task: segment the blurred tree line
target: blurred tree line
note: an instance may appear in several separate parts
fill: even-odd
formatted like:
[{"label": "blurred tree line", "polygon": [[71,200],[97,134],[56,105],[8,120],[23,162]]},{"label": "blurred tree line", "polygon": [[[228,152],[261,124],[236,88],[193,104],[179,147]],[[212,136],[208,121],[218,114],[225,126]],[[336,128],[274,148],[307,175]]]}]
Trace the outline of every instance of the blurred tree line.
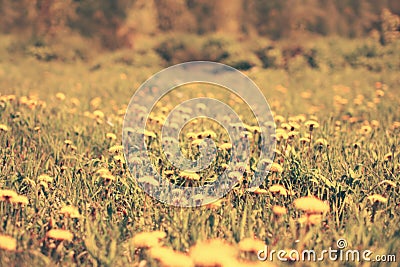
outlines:
[{"label": "blurred tree line", "polygon": [[58,0],[57,0],[0,0],[0,31],[4,33],[18,33],[31,39],[45,42],[57,36],[65,37],[72,33],[78,33],[83,36],[95,39],[107,48],[114,49],[122,47],[134,47],[135,39],[143,35],[152,35],[168,32],[181,32],[193,34],[222,33],[245,38],[257,36],[264,36],[274,40],[309,33],[320,35],[337,35],[349,37],[359,37],[378,32],[382,43],[398,38],[400,24],[398,15],[400,11],[400,0],[394,0]]}]

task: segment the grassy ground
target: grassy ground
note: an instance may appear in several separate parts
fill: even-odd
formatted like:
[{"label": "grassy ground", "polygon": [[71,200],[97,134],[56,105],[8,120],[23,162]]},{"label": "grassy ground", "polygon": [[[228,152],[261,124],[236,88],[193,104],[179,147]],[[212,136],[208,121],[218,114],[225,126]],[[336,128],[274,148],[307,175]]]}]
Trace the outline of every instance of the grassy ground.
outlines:
[{"label": "grassy ground", "polygon": [[[102,54],[87,61],[40,61],[29,53],[15,56],[9,53],[9,42],[0,50],[0,141],[1,145],[0,188],[13,191],[1,191],[0,214],[0,266],[48,265],[141,266],[252,266],[286,265],[278,261],[257,264],[256,252],[264,242],[273,249],[314,249],[318,251],[336,247],[336,240],[345,238],[350,249],[372,250],[374,255],[396,254],[398,263],[300,262],[300,266],[397,266],[400,259],[400,207],[399,174],[400,91],[398,43],[384,48],[376,43],[373,55],[362,52],[371,48],[370,40],[340,41],[327,39],[318,41],[319,68],[310,68],[303,57],[295,57],[284,67],[264,68],[257,66],[245,72],[262,90],[271,106],[279,132],[275,162],[280,165],[264,179],[263,190],[249,192],[241,184],[216,204],[198,208],[177,208],[164,205],[144,194],[130,174],[118,148],[122,141],[122,124],[126,107],[136,88],[162,66],[158,64],[127,64],[123,59],[133,57],[127,52]],[[329,203],[329,211],[311,216],[295,206],[294,201],[309,194]],[[306,123],[315,120],[320,126],[311,132]],[[278,193],[271,191],[271,185],[282,185]],[[291,138],[293,121],[298,134]],[[51,232],[52,229],[66,229],[63,233]],[[286,207],[283,215],[276,206]],[[183,137],[183,143],[191,142]]]}]

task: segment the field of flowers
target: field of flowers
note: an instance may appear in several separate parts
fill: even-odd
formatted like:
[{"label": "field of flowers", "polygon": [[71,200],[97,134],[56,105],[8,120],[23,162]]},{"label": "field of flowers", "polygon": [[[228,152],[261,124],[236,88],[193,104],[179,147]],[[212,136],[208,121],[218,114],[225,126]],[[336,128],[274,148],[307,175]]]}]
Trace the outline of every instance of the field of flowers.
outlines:
[{"label": "field of flowers", "polygon": [[[288,70],[253,68],[245,72],[263,91],[274,115],[276,147],[274,162],[265,162],[271,169],[259,189],[245,186],[255,169],[254,164],[243,166],[245,174],[230,176],[237,184],[223,199],[200,207],[184,208],[165,205],[145,194],[137,183],[158,184],[153,178],[130,172],[127,163],[141,164],[140,157],[124,159],[122,142],[122,125],[129,100],[140,84],[161,68],[157,66],[132,67],[110,60],[110,56],[103,56],[96,65],[83,62],[65,63],[56,61],[44,62],[28,56],[17,58],[2,56],[0,66],[0,266],[198,266],[285,266],[279,260],[262,262],[257,259],[257,252],[267,246],[272,249],[292,250],[337,248],[337,240],[345,239],[349,249],[370,250],[376,255],[397,255],[397,262],[384,263],[327,261],[293,263],[302,266],[397,266],[400,259],[400,103],[399,56],[396,68],[379,70],[356,66],[345,66],[338,70],[302,67],[301,61]],[[237,96],[228,95],[224,89],[199,85],[195,87],[179,88],[161,100],[151,115],[145,134],[152,160],[165,179],[187,186],[211,183],[225,167],[232,147],[226,132],[216,123],[207,119],[191,121],[182,131],[179,141],[184,155],[192,159],[197,158],[199,141],[206,137],[213,138],[218,147],[216,161],[209,169],[200,173],[186,173],[171,166],[160,152],[160,128],[167,115],[175,105],[193,97],[205,96],[223,100],[242,116],[246,124],[241,133],[252,145],[252,158],[257,162],[257,145],[258,127],[247,106]],[[193,201],[200,204],[204,200],[200,194]]]}]

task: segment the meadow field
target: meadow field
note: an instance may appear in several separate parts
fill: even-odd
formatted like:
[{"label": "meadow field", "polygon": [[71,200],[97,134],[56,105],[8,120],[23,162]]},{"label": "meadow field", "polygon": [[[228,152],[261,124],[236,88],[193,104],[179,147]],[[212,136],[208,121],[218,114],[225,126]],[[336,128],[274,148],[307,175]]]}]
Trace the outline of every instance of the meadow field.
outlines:
[{"label": "meadow field", "polygon": [[[284,52],[289,43],[279,42],[264,50],[254,46],[269,46],[248,40],[237,46],[213,36],[200,39],[187,37],[180,46],[196,56],[197,48],[210,59],[220,51],[203,44],[226,44],[231,56],[222,62],[239,68],[256,83],[265,96],[274,115],[276,147],[273,162],[267,162],[269,170],[259,188],[247,188],[246,184],[256,169],[254,164],[248,164],[232,190],[221,200],[201,206],[202,195],[193,200],[199,207],[185,208],[166,205],[148,196],[137,183],[141,180],[153,184],[152,177],[142,177],[140,168],[128,169],[128,163],[141,164],[140,157],[125,159],[123,152],[122,139],[124,118],[127,106],[136,89],[153,74],[167,66],[182,61],[168,37],[155,41],[147,40],[137,46],[135,54],[129,50],[92,54],[88,59],[81,55],[91,54],[90,47],[72,50],[37,45],[20,47],[12,36],[2,35],[0,52],[0,266],[230,266],[398,266],[400,259],[400,86],[400,41],[384,45],[373,39],[319,38],[302,43],[302,49],[289,57]],[[203,96],[225,100],[245,119],[246,127],[242,130],[256,151],[257,126],[243,101],[221,89],[200,86],[183,89],[163,99],[154,112],[146,137],[155,166],[163,172],[164,178],[186,185],[213,183],[221,168],[225,168],[231,148],[226,132],[213,122],[205,120],[189,123],[180,136],[179,142],[187,158],[196,158],[196,148],[203,137],[212,137],[219,148],[216,162],[207,171],[190,176],[168,164],[160,155],[160,128],[166,115],[176,105],[189,98]],[[265,248],[277,250],[338,249],[338,239],[347,242],[346,250],[372,250],[371,260],[382,254],[388,262],[329,261],[301,261],[257,260],[257,252]],[[167,60],[173,54],[176,61]],[[257,161],[257,152],[251,157]]]}]

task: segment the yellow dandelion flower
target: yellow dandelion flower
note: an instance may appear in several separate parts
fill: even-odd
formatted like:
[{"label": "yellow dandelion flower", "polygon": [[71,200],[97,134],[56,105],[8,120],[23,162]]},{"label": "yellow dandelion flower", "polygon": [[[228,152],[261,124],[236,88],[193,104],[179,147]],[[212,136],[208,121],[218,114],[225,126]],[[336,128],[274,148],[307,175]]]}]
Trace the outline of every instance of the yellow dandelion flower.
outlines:
[{"label": "yellow dandelion flower", "polygon": [[295,131],[291,131],[287,134],[288,136],[288,137],[292,139],[299,135],[299,132]]},{"label": "yellow dandelion flower", "polygon": [[65,140],[64,143],[65,145],[69,146],[73,144],[74,143],[70,140]]},{"label": "yellow dandelion flower", "polygon": [[6,99],[11,102],[16,100],[16,95],[8,95],[7,94]]},{"label": "yellow dandelion flower", "polygon": [[217,138],[217,134],[215,132],[211,130],[206,130],[208,131],[201,132],[201,137],[205,138],[204,137],[215,139]]},{"label": "yellow dandelion flower", "polygon": [[56,98],[61,101],[65,100],[66,97],[64,93],[59,92],[57,93],[56,94]]},{"label": "yellow dandelion flower", "polygon": [[251,190],[250,192],[255,194],[258,195],[267,194],[268,192],[267,190],[260,188],[256,188],[255,190]]},{"label": "yellow dandelion flower", "polygon": [[96,110],[93,112],[93,116],[97,119],[104,119],[105,115],[104,114],[101,110]]},{"label": "yellow dandelion flower", "polygon": [[304,114],[300,114],[296,116],[296,120],[298,123],[302,123],[306,121],[306,116]]},{"label": "yellow dandelion flower", "polygon": [[393,153],[388,153],[384,155],[384,161],[388,161],[392,160],[393,155],[391,154]]},{"label": "yellow dandelion flower", "polygon": [[274,185],[270,187],[269,190],[272,193],[276,193],[282,196],[285,196],[286,197],[288,193],[287,192],[286,188],[285,188],[281,185]]},{"label": "yellow dandelion flower", "polygon": [[179,175],[179,176],[188,180],[194,181],[198,181],[200,180],[200,176],[197,173],[193,172],[185,171],[181,171]]},{"label": "yellow dandelion flower", "polygon": [[365,135],[366,135],[370,134],[372,130],[371,126],[367,125],[363,125],[365,126],[362,126],[360,130],[360,134]]},{"label": "yellow dandelion flower", "polygon": [[318,122],[313,120],[308,120],[310,121],[306,121],[304,125],[311,131],[314,129],[319,128],[319,124]]},{"label": "yellow dandelion flower", "polygon": [[223,240],[219,239],[210,239],[212,240],[200,241],[195,245],[191,247],[189,253],[196,267],[197,266],[230,266],[226,265],[227,261],[231,260],[238,257],[238,251],[235,247]]},{"label": "yellow dandelion flower", "polygon": [[72,241],[73,237],[74,237],[72,233],[68,230],[58,229],[51,229],[46,233],[46,237],[52,239],[60,241],[68,240],[66,241]]},{"label": "yellow dandelion flower", "polygon": [[40,182],[50,183],[53,182],[53,178],[46,174],[43,174],[39,176],[38,179]]},{"label": "yellow dandelion flower", "polygon": [[97,97],[93,98],[90,102],[90,106],[93,108],[98,108],[100,105],[102,101],[100,97]]},{"label": "yellow dandelion flower", "polygon": [[0,192],[0,200],[3,201],[9,201],[13,198],[17,197],[18,195],[15,191],[7,189],[1,189]]},{"label": "yellow dandelion flower", "polygon": [[115,153],[123,151],[124,147],[121,145],[113,145],[115,146],[111,146],[109,149],[110,154],[111,153]]},{"label": "yellow dandelion flower", "polygon": [[310,139],[308,138],[303,137],[299,139],[300,143],[304,145],[305,144],[310,143]]},{"label": "yellow dandelion flower", "polygon": [[14,197],[13,197],[10,199],[11,203],[22,205],[27,205],[29,202],[28,198],[26,196],[22,195],[18,195]]},{"label": "yellow dandelion flower", "polygon": [[0,131],[8,132],[7,131],[9,130],[8,126],[4,124],[0,124]]},{"label": "yellow dandelion flower", "polygon": [[383,97],[385,93],[383,90],[376,90],[375,93],[376,97]]},{"label": "yellow dandelion flower", "polygon": [[142,232],[135,235],[131,240],[131,244],[136,248],[143,248],[160,247],[161,245],[161,240],[165,238],[166,237],[166,233],[162,231],[155,231],[151,232]]},{"label": "yellow dandelion flower", "polygon": [[288,138],[288,134],[282,129],[284,131],[277,131],[281,129],[277,129],[276,133],[275,134],[275,138],[278,140],[287,140]]},{"label": "yellow dandelion flower", "polygon": [[290,130],[293,131],[298,130],[300,128],[300,124],[299,123],[295,121],[291,121],[290,123],[289,121],[290,128],[291,126]]},{"label": "yellow dandelion flower", "polygon": [[232,149],[232,144],[230,143],[224,143],[220,145],[219,148],[223,150],[228,150]]},{"label": "yellow dandelion flower", "polygon": [[287,214],[287,209],[285,207],[274,205],[272,208],[272,212],[277,216],[281,216]]},{"label": "yellow dandelion flower", "polygon": [[177,252],[171,249],[172,248],[160,247],[153,247],[149,249],[149,254],[152,258],[157,260],[158,261],[163,265],[161,266],[170,267],[189,267],[194,266],[192,259],[190,257],[183,253]]},{"label": "yellow dandelion flower", "polygon": [[275,117],[274,115],[274,120],[276,124],[280,124],[284,122],[285,122],[285,118],[284,117],[280,115],[276,115]]},{"label": "yellow dandelion flower", "polygon": [[313,196],[308,196],[306,197],[302,197],[294,201],[294,205],[298,210],[302,210],[308,214],[312,214],[325,213],[329,212],[329,205],[321,200]]},{"label": "yellow dandelion flower", "polygon": [[373,203],[378,202],[383,203],[387,203],[388,199],[379,194],[374,194],[367,197],[367,199]]},{"label": "yellow dandelion flower", "polygon": [[252,238],[245,238],[239,242],[238,246],[240,251],[246,252],[250,252],[257,253],[259,250],[264,248],[265,247],[265,243],[260,240]]},{"label": "yellow dandelion flower", "polygon": [[124,156],[120,155],[116,155],[113,157],[115,161],[119,162],[124,164],[125,162],[126,164]]},{"label": "yellow dandelion flower", "polygon": [[371,120],[370,124],[372,128],[377,129],[378,128],[380,124],[379,121],[375,120]]},{"label": "yellow dandelion flower", "polygon": [[292,127],[291,127],[289,123],[283,123],[279,126],[286,131],[290,131]]},{"label": "yellow dandelion flower", "polygon": [[271,165],[269,170],[271,171],[269,172],[278,173],[282,173],[283,171],[283,167],[277,163],[273,162]]},{"label": "yellow dandelion flower", "polygon": [[145,129],[143,133],[144,135],[145,136],[151,138],[156,138],[157,137],[155,133],[151,131],[146,130]]},{"label": "yellow dandelion flower", "polygon": [[79,218],[80,216],[79,210],[76,207],[69,205],[62,207],[59,212],[59,213],[71,218]]},{"label": "yellow dandelion flower", "polygon": [[6,235],[0,234],[0,249],[8,251],[15,251],[17,246],[17,242],[16,239],[10,236]]},{"label": "yellow dandelion flower", "polygon": [[315,145],[322,147],[326,147],[328,146],[328,142],[327,140],[323,138],[320,138],[315,141]]},{"label": "yellow dandelion flower", "polygon": [[116,136],[114,133],[107,133],[106,136],[106,138],[112,140],[116,140],[117,137]]},{"label": "yellow dandelion flower", "polygon": [[387,180],[384,180],[378,184],[382,184],[380,185],[385,184],[386,184],[386,185],[394,188],[396,187],[396,183],[393,181]]},{"label": "yellow dandelion flower", "polygon": [[193,132],[188,132],[186,135],[186,136],[189,140],[193,140],[197,138],[197,135]]}]

